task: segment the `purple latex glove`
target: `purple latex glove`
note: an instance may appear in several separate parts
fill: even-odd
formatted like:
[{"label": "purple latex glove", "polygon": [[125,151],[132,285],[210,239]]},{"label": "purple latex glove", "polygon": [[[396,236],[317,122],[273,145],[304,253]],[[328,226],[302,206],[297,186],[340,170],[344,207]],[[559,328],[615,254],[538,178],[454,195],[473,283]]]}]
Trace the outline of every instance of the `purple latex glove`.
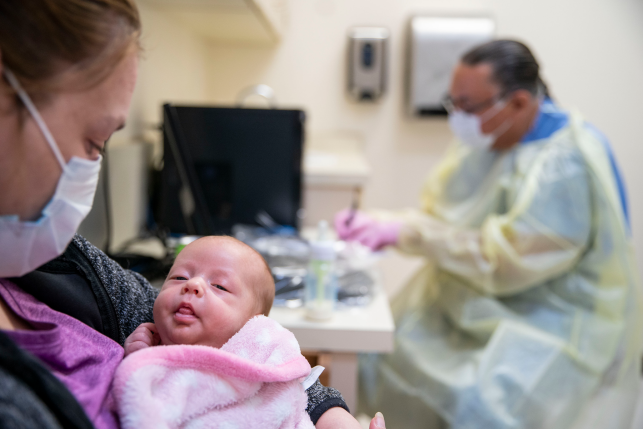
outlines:
[{"label": "purple latex glove", "polygon": [[361,211],[354,211],[350,209],[344,209],[335,215],[334,223],[335,229],[340,239],[347,241],[357,241],[369,247],[373,250],[378,250],[387,245],[392,245],[397,243],[402,223],[398,221],[387,221],[389,222],[378,221]]}]

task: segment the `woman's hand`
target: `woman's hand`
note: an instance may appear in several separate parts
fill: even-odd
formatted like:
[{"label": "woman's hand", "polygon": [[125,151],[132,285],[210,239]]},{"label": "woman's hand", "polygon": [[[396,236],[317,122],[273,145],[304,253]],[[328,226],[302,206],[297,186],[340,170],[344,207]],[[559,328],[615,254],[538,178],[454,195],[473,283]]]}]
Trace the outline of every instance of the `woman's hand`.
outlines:
[{"label": "woman's hand", "polygon": [[385,429],[385,421],[382,413],[378,412],[377,412],[375,416],[371,421],[369,427],[369,429]]},{"label": "woman's hand", "polygon": [[[361,429],[361,426],[357,420],[343,408],[338,407],[334,407],[322,414],[315,426],[318,429]],[[369,429],[385,429],[385,424],[383,415],[378,412],[372,420],[369,426]]]},{"label": "woman's hand", "polygon": [[139,350],[149,347],[155,346],[160,344],[160,337],[153,323],[142,323],[126,340],[124,346],[124,356]]}]

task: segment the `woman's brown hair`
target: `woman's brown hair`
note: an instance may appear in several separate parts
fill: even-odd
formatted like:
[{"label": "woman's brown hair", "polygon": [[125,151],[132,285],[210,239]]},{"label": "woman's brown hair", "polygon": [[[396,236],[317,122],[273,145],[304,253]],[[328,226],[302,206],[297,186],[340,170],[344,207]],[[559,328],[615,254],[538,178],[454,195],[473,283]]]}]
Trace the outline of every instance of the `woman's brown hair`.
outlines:
[{"label": "woman's brown hair", "polygon": [[87,83],[97,82],[110,73],[112,69],[138,39],[140,32],[140,19],[134,0],[0,0],[0,56],[3,66],[11,70],[28,92],[52,91],[52,82],[58,74],[73,68],[86,73]]}]

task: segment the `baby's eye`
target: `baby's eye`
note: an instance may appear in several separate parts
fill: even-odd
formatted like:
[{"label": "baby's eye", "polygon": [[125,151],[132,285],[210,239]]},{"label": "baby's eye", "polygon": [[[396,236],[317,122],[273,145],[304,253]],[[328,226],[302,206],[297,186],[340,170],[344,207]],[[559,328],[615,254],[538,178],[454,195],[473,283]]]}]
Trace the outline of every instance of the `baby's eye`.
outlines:
[{"label": "baby's eye", "polygon": [[189,280],[185,277],[181,276],[177,276],[176,275],[175,280],[183,280],[181,281]]},{"label": "baby's eye", "polygon": [[212,285],[215,287],[216,287],[216,288],[227,292],[227,289],[220,285],[216,284]]}]

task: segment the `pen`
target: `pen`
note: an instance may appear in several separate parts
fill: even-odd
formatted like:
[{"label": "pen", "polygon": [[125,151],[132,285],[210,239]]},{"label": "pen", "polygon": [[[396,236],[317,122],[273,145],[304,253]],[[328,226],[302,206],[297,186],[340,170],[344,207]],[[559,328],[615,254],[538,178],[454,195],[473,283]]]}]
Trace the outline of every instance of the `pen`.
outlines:
[{"label": "pen", "polygon": [[348,227],[350,226],[354,218],[359,207],[361,188],[355,187],[353,191],[352,198],[351,206],[349,215],[345,222],[345,226]]}]

